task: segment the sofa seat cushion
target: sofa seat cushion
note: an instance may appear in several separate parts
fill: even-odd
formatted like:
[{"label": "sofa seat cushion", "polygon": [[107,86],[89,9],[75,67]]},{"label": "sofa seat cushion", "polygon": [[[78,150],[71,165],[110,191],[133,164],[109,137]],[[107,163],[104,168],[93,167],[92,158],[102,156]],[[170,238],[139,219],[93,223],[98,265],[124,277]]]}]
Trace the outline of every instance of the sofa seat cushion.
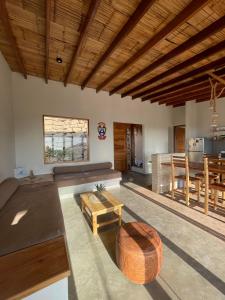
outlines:
[{"label": "sofa seat cushion", "polygon": [[110,169],[106,169],[104,170],[100,170],[85,172],[78,173],[64,174],[55,175],[55,180],[59,188],[60,187],[78,185],[92,182],[108,180],[113,179],[121,178],[121,173],[117,171]]},{"label": "sofa seat cushion", "polygon": [[112,168],[112,163],[110,162],[105,162],[105,163],[87,164],[83,165],[71,166],[64,166],[54,167],[53,170],[54,175],[63,174],[79,173],[84,172],[99,170],[110,169]]},{"label": "sofa seat cushion", "polygon": [[64,233],[64,226],[60,203],[59,200],[57,187],[55,183],[41,183],[39,184],[35,184],[20,186],[4,207],[0,212],[0,226],[1,230],[0,239],[0,255],[4,255],[33,245],[38,244],[63,235]]},{"label": "sofa seat cushion", "polygon": [[6,178],[0,185],[0,210],[2,209],[10,198],[16,191],[19,186],[19,181],[15,178]]}]

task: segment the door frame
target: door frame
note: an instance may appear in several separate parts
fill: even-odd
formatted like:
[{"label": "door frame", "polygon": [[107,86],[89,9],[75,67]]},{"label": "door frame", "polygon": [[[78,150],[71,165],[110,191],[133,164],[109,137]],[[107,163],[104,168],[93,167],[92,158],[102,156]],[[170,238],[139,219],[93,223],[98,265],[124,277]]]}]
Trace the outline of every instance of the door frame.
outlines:
[{"label": "door frame", "polygon": [[[143,162],[143,168],[141,169],[144,169],[144,138],[143,132],[144,130],[144,125],[139,123],[119,122],[121,121],[113,121],[113,154],[114,168],[115,166],[115,147],[114,149],[115,142],[115,138],[114,125],[117,124],[122,124],[130,126],[131,130],[132,128],[132,126],[141,126],[142,128],[142,146]],[[132,164],[134,160],[134,153],[131,153],[131,167],[132,169]],[[131,137],[131,148],[132,146],[131,152],[134,147],[133,146],[133,144],[134,142],[132,136]]]},{"label": "door frame", "polygon": [[185,144],[186,138],[186,125],[184,124],[180,124],[182,125],[177,125],[173,126],[173,151],[175,154],[176,146],[176,138],[175,140],[176,134],[176,128],[185,128],[185,134],[184,145],[184,149],[186,149],[186,142]]}]

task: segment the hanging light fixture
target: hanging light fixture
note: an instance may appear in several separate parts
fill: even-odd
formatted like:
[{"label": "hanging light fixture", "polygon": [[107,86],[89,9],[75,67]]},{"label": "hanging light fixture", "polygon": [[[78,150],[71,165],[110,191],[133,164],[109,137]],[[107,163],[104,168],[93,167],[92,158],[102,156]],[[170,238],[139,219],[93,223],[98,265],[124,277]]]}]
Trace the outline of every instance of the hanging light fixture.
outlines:
[{"label": "hanging light fixture", "polygon": [[219,115],[217,111],[217,105],[216,107],[217,101],[217,100],[222,94],[225,88],[225,87],[221,89],[222,90],[218,93],[217,94],[217,89],[218,83],[216,80],[215,84],[210,76],[209,79],[211,87],[211,93],[209,109],[212,111],[211,118],[211,123],[210,125],[214,138],[216,133],[216,129],[218,126],[218,119]]}]

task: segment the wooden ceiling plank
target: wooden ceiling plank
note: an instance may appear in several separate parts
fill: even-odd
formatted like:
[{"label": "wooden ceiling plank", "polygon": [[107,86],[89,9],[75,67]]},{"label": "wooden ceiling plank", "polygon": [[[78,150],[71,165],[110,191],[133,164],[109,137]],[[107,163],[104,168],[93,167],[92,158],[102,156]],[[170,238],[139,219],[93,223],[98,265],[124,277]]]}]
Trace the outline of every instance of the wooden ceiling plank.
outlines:
[{"label": "wooden ceiling plank", "polygon": [[50,30],[51,12],[51,0],[46,0],[45,10],[46,14],[45,25],[45,60],[45,82],[48,83],[49,73],[49,52],[50,34]]},{"label": "wooden ceiling plank", "polygon": [[77,58],[80,54],[83,48],[84,42],[85,42],[88,30],[94,18],[97,11],[98,7],[100,3],[100,0],[91,0],[90,3],[88,11],[83,25],[82,26],[79,37],[77,45],[74,51],[70,65],[64,81],[64,85],[67,86],[68,83],[72,74],[73,69],[76,62]]},{"label": "wooden ceiling plank", "polygon": [[16,39],[12,30],[11,24],[9,19],[8,12],[6,6],[6,2],[5,0],[1,0],[0,3],[0,17],[6,33],[16,57],[16,58],[20,71],[23,75],[26,80],[27,78],[27,73],[24,64],[23,60],[19,47],[18,47]]},{"label": "wooden ceiling plank", "polygon": [[117,77],[129,67],[132,65],[161,40],[166,38],[171,32],[175,30],[188,19],[190,18],[202,8],[209,1],[207,0],[203,0],[195,1],[197,0],[192,0],[190,4],[185,7],[177,16],[164,27],[157,33],[139,50],[129,59],[117,70],[98,86],[96,90],[97,92],[99,91],[108,84],[115,78]]},{"label": "wooden ceiling plank", "polygon": [[[203,66],[199,68],[193,70],[189,72],[182,75],[176,77],[168,81],[158,85],[154,87],[139,93],[132,96],[132,99],[140,98],[164,88],[173,84],[175,84],[187,79],[191,78],[191,77],[199,75],[210,70],[216,70],[221,67],[225,66],[225,57],[223,57],[221,58]],[[125,94],[122,94],[122,98],[123,96]]]},{"label": "wooden ceiling plank", "polygon": [[81,86],[83,90],[85,87],[91,79],[96,73],[97,71],[105,62],[110,56],[115,49],[119,46],[122,41],[133,29],[154,3],[157,0],[142,0],[132,15],[113,40],[109,47],[108,48],[105,52],[100,58],[93,69],[91,71],[87,77],[86,77]]},{"label": "wooden ceiling plank", "polygon": [[[209,37],[217,32],[221,30],[225,27],[225,16],[224,16],[219,19],[202,30],[174,49],[160,58],[149,65],[144,69],[139,72],[118,86],[113,89],[110,93],[110,96],[123,88],[124,88],[139,79],[158,67],[186,51]],[[148,86],[152,83],[156,81],[154,76],[152,79],[148,80],[134,88],[131,89],[126,92],[126,95],[130,94]],[[162,78],[164,73],[161,74]],[[159,80],[158,78],[157,81]]]},{"label": "wooden ceiling plank", "polygon": [[[152,94],[146,96],[142,98],[142,101],[144,101],[152,99],[159,96],[164,95],[173,91],[175,91],[178,89],[186,87],[190,85],[199,83],[208,79],[208,75],[203,75],[199,77],[198,77],[186,82],[183,82],[180,84],[159,92]],[[205,52],[211,52],[212,48],[217,51],[218,49],[223,50],[221,49],[225,48],[225,41],[224,41],[204,51]],[[223,75],[224,73],[224,69],[223,69],[216,72],[219,75]],[[186,62],[182,63],[181,64],[181,65],[186,64],[186,63],[188,60]],[[197,55],[192,58],[194,58],[200,54],[197,54]],[[200,55],[202,53],[201,51]]]}]

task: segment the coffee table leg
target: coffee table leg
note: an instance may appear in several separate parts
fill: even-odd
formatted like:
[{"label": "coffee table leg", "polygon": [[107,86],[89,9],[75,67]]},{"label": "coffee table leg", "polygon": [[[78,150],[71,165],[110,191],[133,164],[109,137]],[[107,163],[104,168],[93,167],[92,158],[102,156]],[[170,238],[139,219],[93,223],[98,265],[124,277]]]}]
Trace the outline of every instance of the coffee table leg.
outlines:
[{"label": "coffee table leg", "polygon": [[96,235],[97,233],[97,216],[96,215],[92,215],[92,220],[93,234]]},{"label": "coffee table leg", "polygon": [[85,206],[83,200],[81,200],[81,209],[83,214],[85,210],[84,209]]},{"label": "coffee table leg", "polygon": [[120,227],[122,224],[122,210],[120,207],[118,210],[119,224]]}]

